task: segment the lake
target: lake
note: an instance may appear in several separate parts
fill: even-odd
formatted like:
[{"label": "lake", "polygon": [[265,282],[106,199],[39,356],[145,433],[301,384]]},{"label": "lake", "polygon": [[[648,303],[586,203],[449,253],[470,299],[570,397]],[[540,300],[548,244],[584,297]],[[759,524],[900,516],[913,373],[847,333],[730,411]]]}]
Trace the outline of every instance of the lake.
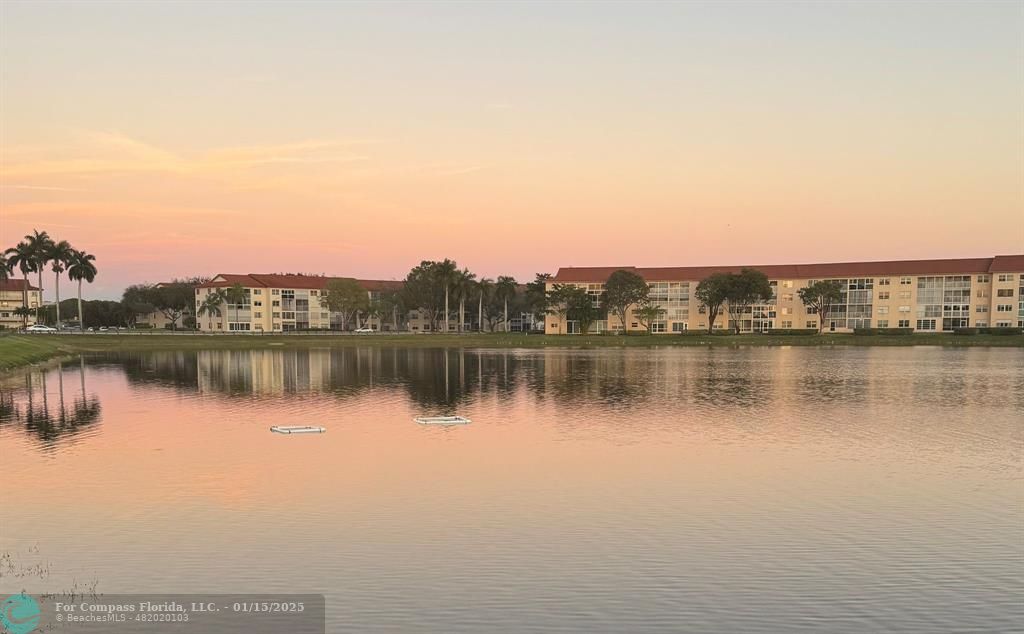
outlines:
[{"label": "lake", "polygon": [[[723,348],[543,350],[400,349],[372,348],[128,353],[77,358],[0,380],[0,461],[5,479],[0,547],[23,573],[13,582],[32,591],[94,588],[100,592],[297,592],[326,594],[329,632],[530,632],[1010,631],[1024,623],[1024,353],[1020,349],[862,348]],[[460,427],[418,426],[413,417],[457,413],[473,420]],[[325,435],[281,436],[267,428],[276,425],[324,425]]]}]

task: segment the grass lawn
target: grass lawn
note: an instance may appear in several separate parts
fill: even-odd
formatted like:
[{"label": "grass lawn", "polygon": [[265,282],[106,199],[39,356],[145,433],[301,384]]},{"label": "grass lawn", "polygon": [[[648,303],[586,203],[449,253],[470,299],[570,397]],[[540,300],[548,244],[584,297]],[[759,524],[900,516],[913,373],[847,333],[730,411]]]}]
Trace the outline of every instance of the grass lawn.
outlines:
[{"label": "grass lawn", "polygon": [[712,336],[707,334],[606,336],[594,335],[559,336],[507,334],[340,335],[205,335],[153,332],[142,334],[64,335],[42,334],[25,335],[13,334],[0,337],[0,372],[59,356],[87,352],[166,350],[232,349],[369,346],[515,348],[572,347],[773,346],[898,346],[921,345],[957,347],[979,346],[1024,347],[1024,335],[967,335],[935,334],[858,336],[847,334],[825,334],[816,336],[748,335]]}]

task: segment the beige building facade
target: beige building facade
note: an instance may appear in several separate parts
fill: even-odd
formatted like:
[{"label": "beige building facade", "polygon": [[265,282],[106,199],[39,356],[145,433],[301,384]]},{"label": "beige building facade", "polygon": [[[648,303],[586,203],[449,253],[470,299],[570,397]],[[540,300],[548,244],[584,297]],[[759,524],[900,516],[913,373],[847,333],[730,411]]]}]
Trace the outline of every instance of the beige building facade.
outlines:
[{"label": "beige building facade", "polygon": [[[25,305],[25,291],[27,285],[28,293],[28,308],[33,309],[42,306],[41,290],[22,279],[9,279],[0,282],[0,328],[11,329],[19,329],[25,322],[22,316],[14,312],[19,308]],[[34,310],[27,318],[27,325],[32,325],[36,323]]]},{"label": "beige building facade", "polygon": [[[610,275],[621,268],[639,274],[650,286],[650,300],[663,309],[662,318],[650,324],[654,334],[668,334],[708,328],[708,314],[694,294],[700,281],[715,273],[737,273],[743,268],[753,268],[766,273],[775,294],[769,303],[753,306],[740,315],[729,314],[727,307],[716,318],[714,330],[727,329],[739,322],[741,332],[761,332],[773,329],[819,328],[819,316],[806,309],[797,292],[817,280],[839,280],[844,296],[823,319],[823,331],[851,332],[856,328],[910,328],[917,332],[950,332],[959,327],[1024,327],[1024,255],[1009,255],[986,258],[786,265],[640,268],[634,267],[563,267],[547,284],[548,291],[556,284],[570,284],[583,288],[598,302]],[[580,325],[550,314],[545,321],[546,334],[578,333]],[[614,315],[593,324],[589,332],[621,331],[624,325]],[[630,311],[624,328],[633,332],[645,329]]]},{"label": "beige building facade", "polygon": [[[335,278],[323,276],[295,274],[218,274],[209,281],[196,287],[197,326],[200,331],[217,332],[283,332],[300,330],[323,330],[340,328],[341,316],[328,310],[321,302],[329,282]],[[400,315],[393,311],[391,315],[361,315],[353,318],[350,327],[369,327],[379,331],[430,328],[418,314]],[[220,306],[219,313],[209,312],[198,313],[208,296],[219,289],[227,289],[239,285],[244,291],[244,300],[239,304],[225,303]],[[369,302],[378,301],[385,293],[396,292],[402,288],[402,281],[356,280],[366,291]]]}]

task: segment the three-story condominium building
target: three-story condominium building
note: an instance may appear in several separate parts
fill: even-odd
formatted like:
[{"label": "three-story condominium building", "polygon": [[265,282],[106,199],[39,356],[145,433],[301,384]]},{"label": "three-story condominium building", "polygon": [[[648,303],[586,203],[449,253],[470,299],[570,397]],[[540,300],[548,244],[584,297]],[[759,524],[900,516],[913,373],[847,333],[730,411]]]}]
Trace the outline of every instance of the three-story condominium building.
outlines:
[{"label": "three-story condominium building", "polygon": [[[338,329],[341,315],[331,312],[321,301],[331,280],[342,279],[315,275],[289,274],[219,274],[209,281],[196,287],[197,328],[203,331],[262,332]],[[228,289],[238,285],[243,291],[237,303],[227,302],[220,305],[219,312],[201,310],[205,299],[217,289]],[[388,292],[396,292],[402,288],[402,281],[355,280],[367,293],[368,300],[372,302]],[[366,325],[377,330],[397,329],[395,325],[404,319],[405,315],[357,315],[358,326]]]},{"label": "three-story condominium building", "polygon": [[[27,286],[27,305],[28,309],[34,309],[42,305],[41,290],[22,279],[10,279],[0,281],[0,328],[20,328],[24,322],[21,315],[16,314],[17,309],[26,305],[25,298]],[[27,325],[35,324],[35,310],[27,316]]]},{"label": "three-story condominium building", "polygon": [[[650,268],[624,267],[564,267],[546,284],[549,290],[556,284],[571,284],[586,289],[597,304],[612,273],[622,268],[640,275],[650,286],[650,301],[663,309],[661,318],[649,324],[653,333],[669,333],[708,328],[708,313],[694,293],[700,281],[715,273],[738,273],[743,267],[760,270],[769,278],[775,296],[766,304],[747,307],[742,314],[729,314],[727,305],[714,323],[715,330],[739,326],[740,332],[758,332],[770,329],[818,328],[820,317],[825,331],[849,332],[856,328],[908,328],[923,332],[947,332],[960,327],[1024,327],[1024,255],[1006,255],[987,258],[751,266],[669,267]],[[842,297],[825,316],[814,315],[802,302],[797,291],[818,280],[836,280],[842,285]],[[545,333],[552,334],[580,332],[578,323],[550,314],[545,321]],[[591,325],[590,332],[621,331],[624,325],[611,314]],[[630,310],[624,328],[639,331],[645,328]]]}]

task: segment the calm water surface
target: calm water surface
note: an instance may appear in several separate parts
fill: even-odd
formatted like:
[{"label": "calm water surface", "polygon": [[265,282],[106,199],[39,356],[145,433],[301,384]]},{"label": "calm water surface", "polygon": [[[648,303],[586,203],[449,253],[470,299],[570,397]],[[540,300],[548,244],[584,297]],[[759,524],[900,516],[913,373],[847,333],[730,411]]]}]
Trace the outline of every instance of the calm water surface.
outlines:
[{"label": "calm water surface", "polygon": [[[13,582],[34,592],[95,586],[99,592],[318,592],[327,595],[330,632],[525,632],[1019,631],[1024,620],[1024,352],[1010,349],[731,349],[479,351],[370,348],[130,354],[88,357],[0,381],[0,461],[4,476],[0,547],[25,572]],[[473,418],[473,424],[456,428],[418,426],[414,415],[455,413]],[[318,424],[329,428],[325,435],[281,436],[267,431],[271,424]]]}]

